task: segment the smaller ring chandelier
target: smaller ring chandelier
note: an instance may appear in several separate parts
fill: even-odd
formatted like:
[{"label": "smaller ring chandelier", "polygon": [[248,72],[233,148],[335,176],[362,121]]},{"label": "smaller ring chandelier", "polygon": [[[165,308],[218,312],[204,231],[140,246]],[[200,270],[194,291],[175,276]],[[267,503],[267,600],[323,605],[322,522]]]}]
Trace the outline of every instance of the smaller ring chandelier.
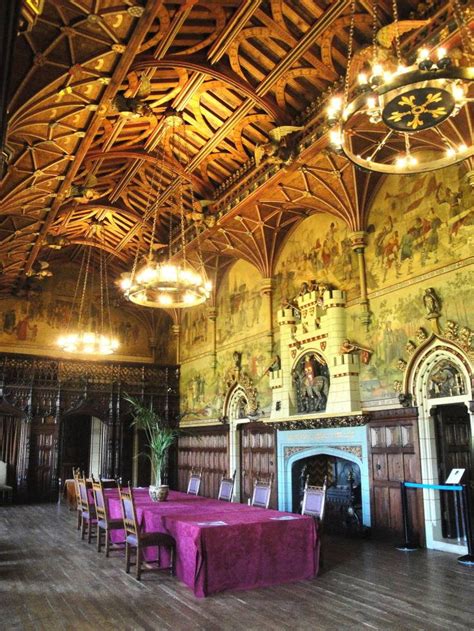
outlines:
[{"label": "smaller ring chandelier", "polygon": [[[103,247],[99,247],[99,275],[100,297],[99,309],[97,306],[94,292],[93,271],[91,271],[91,258],[92,246],[84,250],[79,274],[76,285],[70,318],[66,332],[58,338],[57,344],[64,352],[93,356],[93,355],[104,356],[113,354],[119,347],[118,341],[113,335],[112,330],[108,283],[105,256]],[[101,227],[97,225],[92,228],[96,235],[101,232]],[[86,306],[86,298],[88,298],[88,303]]]},{"label": "smaller ring chandelier", "polygon": [[[360,72],[356,80],[353,55],[355,14],[355,0],[351,1],[352,8],[348,50],[348,60],[343,94],[333,96],[327,109],[330,147],[362,169],[390,174],[427,172],[454,164],[474,155],[472,122],[474,118],[472,111],[474,68],[456,65],[446,48],[440,46],[432,50],[424,48],[418,51],[416,62],[408,67],[401,56],[400,33],[415,28],[416,22],[399,22],[397,0],[392,1],[394,22],[377,32],[376,1],[372,6],[374,22],[370,70]],[[470,59],[470,36],[459,0],[453,0],[453,12],[463,50],[460,54]],[[389,29],[395,43],[395,54],[391,60],[386,42],[384,50],[379,45],[379,34]],[[387,58],[384,65],[381,59],[383,55]]]},{"label": "smaller ring chandelier", "polygon": [[[212,286],[207,277],[202,257],[198,234],[197,263],[196,267],[190,264],[187,256],[184,219],[183,189],[185,185],[182,177],[178,176],[175,185],[175,202],[180,219],[180,228],[181,245],[180,260],[175,260],[172,256],[172,225],[170,216],[169,242],[167,256],[157,252],[158,247],[163,247],[155,241],[155,236],[159,212],[159,203],[149,204],[145,212],[144,221],[152,217],[152,229],[148,253],[140,260],[140,244],[138,245],[132,271],[121,275],[120,285],[125,295],[131,302],[145,307],[178,308],[189,307],[201,304],[209,298]],[[174,132],[176,127],[183,125],[183,120],[180,115],[173,112],[165,114],[165,130],[170,129],[176,143],[179,135]],[[191,184],[189,184],[191,205],[194,201]],[[185,138],[182,139],[181,154],[185,149]],[[163,164],[161,164],[160,179],[163,175]],[[156,172],[155,168],[152,181],[152,190]],[[160,192],[160,183],[158,183],[158,197]],[[164,162],[164,149],[162,155]]]}]

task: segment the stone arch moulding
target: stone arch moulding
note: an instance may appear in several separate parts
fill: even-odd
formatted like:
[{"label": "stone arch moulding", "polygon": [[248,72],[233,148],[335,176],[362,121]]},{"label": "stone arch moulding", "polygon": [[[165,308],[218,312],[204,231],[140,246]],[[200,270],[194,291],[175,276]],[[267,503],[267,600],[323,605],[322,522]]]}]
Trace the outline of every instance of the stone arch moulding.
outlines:
[{"label": "stone arch moulding", "polygon": [[448,360],[454,364],[465,378],[467,391],[466,394],[472,398],[471,394],[474,375],[473,365],[467,354],[457,345],[449,340],[433,333],[417,350],[409,362],[405,371],[403,383],[403,392],[412,396],[414,406],[421,404],[423,397],[427,397],[427,379],[432,369],[440,362],[444,359]]},{"label": "stone arch moulding", "polygon": [[236,407],[243,398],[246,402],[244,412],[245,416],[251,417],[257,414],[259,406],[258,401],[258,393],[254,386],[251,378],[247,373],[236,370],[228,374],[226,381],[227,388],[224,395],[223,414],[224,419],[238,418],[233,413]]},{"label": "stone arch moulding", "polygon": [[[466,352],[453,342],[433,333],[416,351],[406,367],[403,384],[406,401],[418,408],[418,427],[420,450],[421,482],[428,484],[444,482],[439,476],[437,438],[433,408],[446,405],[463,404],[469,412],[469,404],[472,399],[472,389],[473,367],[469,357],[470,353]],[[465,546],[453,539],[444,539],[441,527],[442,511],[439,492],[427,488],[423,492],[423,502],[425,521],[426,547],[461,554],[467,553]],[[455,376],[458,380],[451,381],[455,386],[445,395],[434,392],[432,376],[438,367],[445,369],[442,365],[444,360],[451,371],[451,379]]]}]

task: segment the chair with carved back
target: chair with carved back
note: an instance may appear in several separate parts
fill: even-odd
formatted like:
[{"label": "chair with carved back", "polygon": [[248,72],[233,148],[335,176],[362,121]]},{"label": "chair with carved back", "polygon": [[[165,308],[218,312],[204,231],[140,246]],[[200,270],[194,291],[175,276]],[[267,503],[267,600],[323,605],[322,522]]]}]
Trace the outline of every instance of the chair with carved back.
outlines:
[{"label": "chair with carved back", "polygon": [[251,501],[251,506],[253,506],[268,509],[270,502],[271,495],[273,482],[273,472],[268,480],[263,480],[255,479]]},{"label": "chair with carved back", "polygon": [[6,462],[0,460],[0,492],[2,495],[2,501],[5,501],[5,495],[9,498],[12,503],[13,501],[13,487],[7,484],[7,475],[8,467]]},{"label": "chair with carved back", "polygon": [[306,478],[304,490],[301,513],[304,515],[308,515],[314,517],[318,524],[318,530],[321,531],[324,517],[326,499],[327,485],[327,477],[324,477],[323,486],[317,486],[309,485],[309,474]]},{"label": "chair with carved back", "polygon": [[123,518],[112,518],[109,513],[108,504],[105,489],[118,489],[116,480],[103,480],[99,478],[99,481],[93,481],[92,486],[97,518],[97,550],[101,553],[102,543],[102,533],[105,533],[105,554],[107,558],[111,549],[123,549],[124,539],[119,543],[113,544],[111,540],[111,531],[123,530]]},{"label": "chair with carved back", "polygon": [[94,534],[93,529],[97,524],[97,519],[94,501],[92,491],[92,483],[90,480],[86,480],[84,472],[81,478],[79,477],[78,481],[80,497],[81,515],[81,537],[83,540],[87,530],[87,537],[88,543],[91,543],[92,537]]},{"label": "chair with carved back", "polygon": [[72,471],[73,473],[74,486],[75,498],[77,517],[77,530],[81,529],[82,521],[82,508],[79,484],[80,473],[80,469],[73,467]]},{"label": "chair with carved back", "polygon": [[191,469],[191,473],[189,478],[187,490],[187,494],[193,495],[198,496],[201,483],[202,473],[202,468],[198,470]]},{"label": "chair with carved back", "polygon": [[[123,516],[123,524],[125,531],[125,554],[126,572],[129,573],[131,565],[136,566],[136,579],[140,580],[142,572],[145,571],[142,567],[143,557],[143,549],[154,546],[158,548],[157,569],[169,569],[173,575],[174,571],[175,547],[175,540],[168,534],[156,531],[150,532],[144,532],[140,524],[138,523],[134,498],[132,489],[129,484],[128,489],[123,487],[119,489],[121,503]],[[167,547],[170,553],[170,565],[166,568],[162,568],[160,562],[160,547]],[[133,547],[136,551],[136,563],[132,564],[131,559],[131,550]]]},{"label": "chair with carved back", "polygon": [[234,471],[233,477],[226,477],[226,473],[225,471],[221,480],[218,493],[218,497],[217,499],[222,501],[231,502],[232,500],[234,488],[236,471]]}]

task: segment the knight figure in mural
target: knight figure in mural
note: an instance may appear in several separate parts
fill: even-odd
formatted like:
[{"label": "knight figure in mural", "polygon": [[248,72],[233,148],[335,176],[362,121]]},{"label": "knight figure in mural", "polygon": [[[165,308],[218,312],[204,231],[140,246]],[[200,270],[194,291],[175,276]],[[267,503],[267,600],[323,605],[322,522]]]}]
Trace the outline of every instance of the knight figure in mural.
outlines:
[{"label": "knight figure in mural", "polygon": [[327,400],[329,389],[329,374],[327,366],[325,362],[320,356],[313,353],[309,353],[300,359],[293,371],[293,377],[295,385],[296,395],[297,413],[323,412],[326,408]]}]

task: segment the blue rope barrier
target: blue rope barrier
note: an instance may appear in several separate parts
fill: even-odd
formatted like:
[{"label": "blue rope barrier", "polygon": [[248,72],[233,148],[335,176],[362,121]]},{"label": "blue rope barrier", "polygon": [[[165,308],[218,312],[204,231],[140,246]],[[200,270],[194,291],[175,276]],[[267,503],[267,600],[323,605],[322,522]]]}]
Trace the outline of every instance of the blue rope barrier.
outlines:
[{"label": "blue rope barrier", "polygon": [[457,491],[461,492],[463,490],[463,486],[459,485],[446,485],[426,484],[410,482],[404,482],[404,486],[407,488],[415,488],[428,489],[450,491]]}]

